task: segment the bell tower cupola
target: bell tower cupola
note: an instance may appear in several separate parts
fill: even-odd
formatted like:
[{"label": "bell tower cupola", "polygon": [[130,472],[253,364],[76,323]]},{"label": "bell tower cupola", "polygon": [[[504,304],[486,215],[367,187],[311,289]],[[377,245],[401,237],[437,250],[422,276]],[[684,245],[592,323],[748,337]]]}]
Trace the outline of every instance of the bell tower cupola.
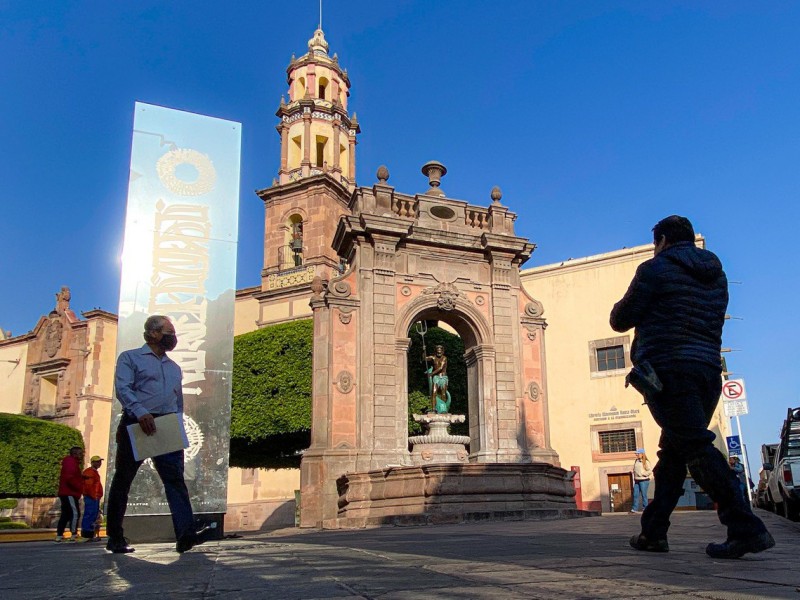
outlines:
[{"label": "bell tower cupola", "polygon": [[325,173],[351,191],[355,188],[355,162],[356,137],[360,130],[355,113],[351,116],[348,112],[348,99],[350,92],[350,81],[346,70],[342,69],[336,54],[331,57],[328,52],[329,48],[322,29],[318,28],[308,43],[308,53],[298,59],[293,56],[287,69],[288,103],[282,98],[277,114],[281,121],[277,128],[281,137],[281,158],[278,183],[282,185],[308,177]]}]

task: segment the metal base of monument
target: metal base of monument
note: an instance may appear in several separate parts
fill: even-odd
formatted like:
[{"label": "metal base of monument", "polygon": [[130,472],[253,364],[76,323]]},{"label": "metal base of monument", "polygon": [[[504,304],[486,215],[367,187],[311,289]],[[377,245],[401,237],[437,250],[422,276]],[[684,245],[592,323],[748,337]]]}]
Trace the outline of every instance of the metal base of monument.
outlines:
[{"label": "metal base of monument", "polygon": [[576,509],[572,472],[546,463],[471,463],[467,464],[444,464],[389,468],[345,475],[337,479],[339,518],[323,521],[323,528],[358,528],[383,525],[421,525],[493,520],[549,520],[593,516],[600,514]]},{"label": "metal base of monument", "polygon": [[[171,517],[168,513],[167,515],[127,515],[123,522],[125,537],[132,543],[175,542],[175,535]],[[194,515],[198,530],[205,528],[216,522],[217,526],[205,534],[206,540],[218,540],[224,538],[224,519],[225,513],[205,513]]]}]

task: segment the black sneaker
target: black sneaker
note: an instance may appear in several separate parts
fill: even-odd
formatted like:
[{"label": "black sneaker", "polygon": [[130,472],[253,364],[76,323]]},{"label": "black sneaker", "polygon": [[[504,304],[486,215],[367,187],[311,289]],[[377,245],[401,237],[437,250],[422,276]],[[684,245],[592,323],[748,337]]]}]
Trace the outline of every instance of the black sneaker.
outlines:
[{"label": "black sneaker", "polygon": [[643,534],[636,534],[630,540],[630,546],[640,551],[657,552],[668,552],[669,548],[667,539],[650,540]]},{"label": "black sneaker", "polygon": [[755,536],[745,539],[731,540],[718,544],[711,543],[706,548],[706,554],[713,558],[726,559],[732,559],[739,558],[747,553],[757,553],[766,550],[775,546],[775,541],[769,532],[766,531]]},{"label": "black sneaker", "polygon": [[135,548],[129,545],[127,540],[123,538],[116,540],[109,538],[106,546],[106,550],[118,554],[122,554],[135,552]]}]

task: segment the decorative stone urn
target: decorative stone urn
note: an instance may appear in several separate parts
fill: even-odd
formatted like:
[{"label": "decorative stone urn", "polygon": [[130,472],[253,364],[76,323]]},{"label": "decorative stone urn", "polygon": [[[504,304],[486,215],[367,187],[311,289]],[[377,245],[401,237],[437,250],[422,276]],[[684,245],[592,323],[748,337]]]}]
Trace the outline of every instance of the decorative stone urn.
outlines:
[{"label": "decorative stone urn", "polygon": [[411,458],[414,465],[452,463],[468,463],[468,454],[466,445],[470,443],[470,436],[450,435],[448,428],[452,423],[462,423],[466,420],[464,415],[428,413],[423,415],[412,414],[414,420],[427,426],[427,431],[424,435],[410,436],[408,441],[412,446]]}]

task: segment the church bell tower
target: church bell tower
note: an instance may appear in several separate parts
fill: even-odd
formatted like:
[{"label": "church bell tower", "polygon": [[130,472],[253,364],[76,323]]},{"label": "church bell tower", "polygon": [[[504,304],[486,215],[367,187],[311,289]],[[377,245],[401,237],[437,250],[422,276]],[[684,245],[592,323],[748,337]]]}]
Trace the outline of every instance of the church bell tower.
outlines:
[{"label": "church bell tower", "polygon": [[[306,302],[311,293],[310,284],[316,275],[327,281],[341,272],[342,263],[331,245],[340,217],[349,213],[348,202],[355,188],[356,137],[360,130],[355,113],[348,113],[350,81],[346,70],[341,68],[337,54],[329,55],[329,45],[319,27],[308,42],[308,52],[297,59],[293,54],[287,70],[288,102],[282,97],[276,115],[281,119],[276,128],[280,136],[280,169],[271,187],[256,192],[265,204],[264,262],[261,291],[257,296],[260,304],[259,325],[311,315]],[[286,306],[292,307],[287,314]]]}]

